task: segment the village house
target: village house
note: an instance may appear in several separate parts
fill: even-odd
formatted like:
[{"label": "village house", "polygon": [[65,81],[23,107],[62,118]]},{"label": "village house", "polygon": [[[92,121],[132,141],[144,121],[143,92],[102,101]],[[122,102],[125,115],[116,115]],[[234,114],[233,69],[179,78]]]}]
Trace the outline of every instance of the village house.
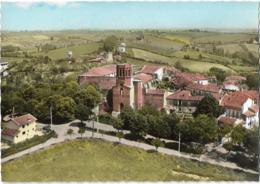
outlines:
[{"label": "village house", "polygon": [[15,144],[32,138],[33,137],[37,134],[36,131],[36,122],[37,118],[36,118],[30,114],[26,114],[26,115],[21,116],[14,118],[13,118],[8,122],[3,125],[2,135],[2,139],[10,142]]},{"label": "village house", "polygon": [[174,74],[175,75],[171,78],[171,82],[175,89],[184,89],[187,85],[192,84],[208,85],[209,83],[209,82],[208,78],[200,74],[196,74],[185,72],[181,72],[179,71]]},{"label": "village house", "polygon": [[[174,68],[168,71],[168,69],[157,65],[146,65],[134,74],[133,73],[133,66],[130,64],[119,64],[115,65],[111,65],[103,66],[91,69],[87,72],[79,77],[79,83],[84,84],[89,83],[98,85],[101,89],[109,91],[111,90],[112,95],[111,99],[112,103],[110,105],[105,99],[102,103],[103,109],[110,109],[117,116],[125,106],[129,106],[137,110],[145,104],[148,104],[155,107],[160,110],[163,109],[170,109],[179,112],[193,113],[195,111],[198,104],[206,95],[212,95],[219,101],[221,98],[220,87],[215,84],[211,84],[207,82],[207,78],[199,74],[180,73],[179,71]],[[181,76],[181,79],[188,81],[184,91],[171,92],[161,89],[156,89],[156,85],[167,73],[174,76]]]},{"label": "village house", "polygon": [[125,53],[126,51],[126,44],[124,43],[120,43],[120,44],[117,48],[117,52],[120,53]]},{"label": "village house", "polygon": [[0,60],[0,76],[7,76],[8,74],[8,72],[6,71],[8,68],[8,62],[6,62],[1,59]]},{"label": "village house", "polygon": [[163,66],[153,65],[145,65],[140,72],[141,73],[149,74],[150,75],[154,76],[155,79],[162,80],[165,72],[164,69],[164,67]]},{"label": "village house", "polygon": [[257,125],[259,121],[258,118],[259,109],[253,98],[246,93],[242,91],[237,91],[232,93],[231,93],[224,96],[220,103],[221,106],[224,110],[224,114],[221,116],[224,116],[234,118],[242,121],[244,122],[242,122],[245,128],[251,128],[255,125]]},{"label": "village house", "polygon": [[191,91],[193,95],[199,95],[204,96],[212,94],[221,94],[221,92],[222,86],[216,84],[210,83],[204,85],[202,84],[194,83],[190,83],[184,88],[187,90]]},{"label": "village house", "polygon": [[202,96],[197,96],[199,95],[193,96],[190,91],[186,90],[181,90],[172,94],[167,97],[167,104],[171,106],[174,112],[188,113],[192,113],[196,111],[197,106],[204,97]]},{"label": "village house", "polygon": [[246,77],[236,75],[233,75],[226,77],[225,81],[223,83],[223,91],[226,92],[231,92],[238,91],[243,89],[242,86],[243,83],[246,79]]},{"label": "village house", "polygon": [[116,83],[116,65],[104,65],[106,66],[96,67],[89,70],[85,73],[79,76],[78,79],[79,84],[94,84],[100,87],[101,90],[108,90],[112,88]]}]

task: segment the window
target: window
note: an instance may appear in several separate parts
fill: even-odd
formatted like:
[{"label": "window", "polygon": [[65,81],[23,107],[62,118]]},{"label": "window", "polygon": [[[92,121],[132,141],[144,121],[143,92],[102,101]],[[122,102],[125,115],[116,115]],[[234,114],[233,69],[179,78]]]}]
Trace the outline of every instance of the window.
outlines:
[{"label": "window", "polygon": [[24,135],[25,133],[25,131],[21,133]]},{"label": "window", "polygon": [[22,125],[22,128],[26,127],[24,126],[26,125]]}]

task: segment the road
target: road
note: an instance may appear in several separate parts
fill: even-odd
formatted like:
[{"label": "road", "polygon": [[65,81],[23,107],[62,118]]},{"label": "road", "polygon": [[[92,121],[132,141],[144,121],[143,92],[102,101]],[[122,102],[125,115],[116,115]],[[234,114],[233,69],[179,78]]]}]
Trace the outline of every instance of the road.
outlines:
[{"label": "road", "polygon": [[[74,121],[68,124],[56,125],[52,125],[52,129],[58,134],[58,138],[52,138],[44,143],[35,146],[15,154],[6,157],[1,160],[2,163],[30,154],[38,150],[46,149],[50,146],[56,144],[69,140],[72,140],[80,137],[81,136],[78,132],[78,127],[72,125],[79,121]],[[163,153],[169,155],[176,156],[184,158],[196,160],[201,162],[210,163],[210,164],[222,166],[227,168],[236,169],[255,174],[259,174],[257,172],[249,169],[245,169],[238,166],[235,163],[213,159],[205,155],[201,155],[200,157],[185,153],[179,153],[178,151],[166,148],[162,148],[158,148],[158,152]],[[144,143],[129,140],[125,139],[121,139],[121,144],[139,148],[146,150],[155,150],[154,146]],[[108,141],[113,142],[117,142],[119,141],[117,137],[109,135],[94,132],[94,138],[99,138]],[[94,127],[100,130],[113,131],[117,131],[112,126],[99,123],[95,122]],[[87,131],[83,134],[83,138],[88,138],[92,137],[92,131]],[[73,129],[74,134],[68,136],[66,133],[69,128]],[[93,127],[93,123],[94,122],[85,122],[87,127]]]}]

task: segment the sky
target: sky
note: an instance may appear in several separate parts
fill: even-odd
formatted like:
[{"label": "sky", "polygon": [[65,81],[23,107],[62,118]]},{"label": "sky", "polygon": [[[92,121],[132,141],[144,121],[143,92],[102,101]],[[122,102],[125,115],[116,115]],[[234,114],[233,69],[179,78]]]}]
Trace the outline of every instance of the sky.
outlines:
[{"label": "sky", "polygon": [[258,7],[256,2],[78,2],[56,3],[50,2],[22,3],[2,2],[2,21],[1,19],[2,30],[18,31],[23,30],[52,30],[75,29],[175,29],[196,28],[201,29],[205,28],[232,29],[256,29],[257,25]]}]

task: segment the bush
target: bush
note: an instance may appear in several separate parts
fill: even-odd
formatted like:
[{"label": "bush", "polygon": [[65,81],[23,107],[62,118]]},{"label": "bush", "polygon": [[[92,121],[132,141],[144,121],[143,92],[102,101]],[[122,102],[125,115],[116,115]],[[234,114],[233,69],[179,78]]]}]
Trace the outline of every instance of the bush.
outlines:
[{"label": "bush", "polygon": [[238,152],[236,152],[236,153],[229,156],[228,159],[230,161],[234,162],[241,167],[245,168],[249,168],[252,169],[257,170],[258,164],[258,159],[253,157],[249,157],[242,153]]},{"label": "bush", "polygon": [[184,59],[190,59],[190,56],[188,55],[184,55]]},{"label": "bush", "polygon": [[112,125],[112,116],[109,114],[101,114],[103,115],[99,115],[99,122],[102,123]]},{"label": "bush", "polygon": [[[191,153],[196,154],[200,154],[204,153],[204,149],[202,145],[197,143],[192,143],[186,144],[182,143],[180,148],[181,152]],[[165,147],[171,149],[178,150],[178,143],[176,142],[167,142],[166,144],[165,142]]]}]

